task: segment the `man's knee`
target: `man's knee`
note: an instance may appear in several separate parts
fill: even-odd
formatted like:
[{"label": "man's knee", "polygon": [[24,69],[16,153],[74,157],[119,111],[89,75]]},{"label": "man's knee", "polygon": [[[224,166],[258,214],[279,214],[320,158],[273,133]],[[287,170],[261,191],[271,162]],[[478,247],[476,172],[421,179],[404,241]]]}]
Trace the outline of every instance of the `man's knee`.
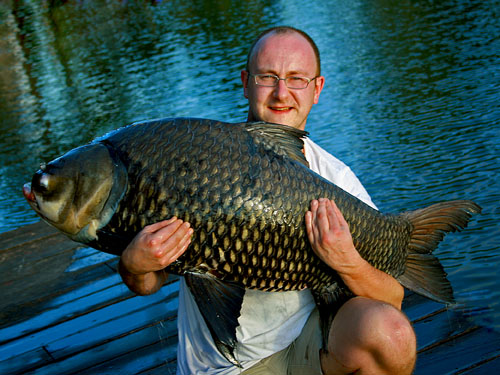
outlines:
[{"label": "man's knee", "polygon": [[347,302],[339,311],[333,322],[330,337],[328,348],[343,364],[349,367],[377,366],[389,373],[411,373],[416,357],[416,337],[410,322],[402,312],[387,303],[358,297]]},{"label": "man's knee", "polygon": [[407,318],[401,311],[386,303],[367,299],[363,299],[363,301],[356,306],[359,312],[359,316],[358,320],[359,326],[359,336],[369,345],[374,345],[382,348],[387,347],[391,350],[409,347],[411,350],[411,345],[415,340],[415,335],[411,324]]}]

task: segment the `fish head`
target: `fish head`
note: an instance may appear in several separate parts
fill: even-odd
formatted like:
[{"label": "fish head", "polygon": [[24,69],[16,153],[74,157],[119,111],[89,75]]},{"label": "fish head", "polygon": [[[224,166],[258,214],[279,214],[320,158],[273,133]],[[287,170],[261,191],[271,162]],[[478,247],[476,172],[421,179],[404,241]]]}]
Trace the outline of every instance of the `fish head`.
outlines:
[{"label": "fish head", "polygon": [[30,206],[45,221],[76,241],[86,243],[97,239],[96,231],[104,226],[109,222],[126,190],[127,182],[127,175],[125,167],[117,157],[104,145],[100,143],[94,143],[74,149],[62,156],[46,164],[42,164],[39,169],[34,175],[31,182],[24,185],[23,193]]}]

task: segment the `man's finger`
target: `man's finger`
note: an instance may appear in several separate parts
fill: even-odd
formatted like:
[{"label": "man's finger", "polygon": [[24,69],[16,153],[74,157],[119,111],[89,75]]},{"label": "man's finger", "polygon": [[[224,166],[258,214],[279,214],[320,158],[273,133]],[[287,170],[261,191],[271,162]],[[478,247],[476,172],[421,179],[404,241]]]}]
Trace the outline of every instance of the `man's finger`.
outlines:
[{"label": "man's finger", "polygon": [[329,229],[334,229],[338,228],[339,224],[339,219],[337,213],[335,209],[335,204],[330,200],[325,200],[326,211],[329,224]]},{"label": "man's finger", "polygon": [[180,220],[174,223],[168,227],[164,229],[165,233],[165,237],[162,242],[162,257],[165,253],[165,252],[170,250],[175,252],[179,245],[190,229],[190,224],[187,222],[183,222]]},{"label": "man's finger", "polygon": [[148,225],[144,227],[143,231],[145,231],[149,233],[153,233],[158,231],[176,221],[177,219],[175,216],[169,219],[157,222],[153,224]]},{"label": "man's finger", "polygon": [[336,224],[335,221],[336,220],[329,206],[329,201],[325,199],[320,199],[317,212],[317,217],[316,224],[320,233],[326,233]]},{"label": "man's finger", "polygon": [[313,224],[312,225],[313,218],[313,214],[311,211],[307,211],[309,212],[306,212],[305,220],[306,224],[306,232],[310,243],[313,244],[314,242]]},{"label": "man's finger", "polygon": [[191,237],[193,233],[193,229],[190,228],[186,233],[179,243],[175,252],[171,255],[170,262],[171,263],[175,261],[186,251],[188,247],[191,242]]},{"label": "man's finger", "polygon": [[314,236],[314,240],[317,241],[320,239],[321,232],[321,228],[320,227],[321,223],[320,214],[321,214],[320,210],[321,204],[319,200],[315,200],[312,202],[311,209],[311,229]]},{"label": "man's finger", "polygon": [[181,227],[183,225],[188,228],[189,228],[189,223],[184,222],[180,219],[176,219],[171,221],[169,219],[167,224],[159,228],[156,232],[152,233],[157,238],[162,242],[160,243],[164,243],[169,240],[169,238],[175,234]]},{"label": "man's finger", "polygon": [[332,200],[331,202],[336,215],[341,226],[348,226],[348,224],[345,219],[342,213],[334,201]]}]

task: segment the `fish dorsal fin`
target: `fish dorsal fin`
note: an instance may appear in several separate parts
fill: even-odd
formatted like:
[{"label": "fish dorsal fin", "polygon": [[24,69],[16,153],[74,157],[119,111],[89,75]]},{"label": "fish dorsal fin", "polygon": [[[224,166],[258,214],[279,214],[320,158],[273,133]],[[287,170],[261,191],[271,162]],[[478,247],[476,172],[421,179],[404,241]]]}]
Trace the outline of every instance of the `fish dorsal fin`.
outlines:
[{"label": "fish dorsal fin", "polygon": [[252,134],[255,143],[273,151],[280,155],[285,155],[309,167],[309,165],[302,150],[304,146],[303,138],[308,136],[307,132],[290,126],[263,122],[254,122],[245,124],[245,129]]},{"label": "fish dorsal fin", "polygon": [[234,353],[237,341],[236,334],[236,328],[239,324],[238,321],[245,291],[244,287],[239,284],[233,282],[223,281],[207,273],[193,273],[189,272],[184,275],[187,284],[208,327],[214,341],[219,351],[228,361],[241,368],[239,361],[235,358]]}]

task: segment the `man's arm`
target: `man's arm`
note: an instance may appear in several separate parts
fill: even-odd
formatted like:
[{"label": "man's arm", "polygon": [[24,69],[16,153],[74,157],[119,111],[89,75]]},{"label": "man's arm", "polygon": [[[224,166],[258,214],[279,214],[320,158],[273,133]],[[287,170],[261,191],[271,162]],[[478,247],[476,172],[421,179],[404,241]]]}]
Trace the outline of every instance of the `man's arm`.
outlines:
[{"label": "man's arm", "polygon": [[383,301],[389,303],[400,310],[404,294],[404,288],[391,276],[375,268],[362,258],[354,246],[349,227],[342,214],[334,202],[326,199],[320,199],[311,201],[311,210],[306,213],[306,226],[309,240],[315,252],[321,259],[338,273],[346,285],[355,295]]},{"label": "man's arm", "polygon": [[125,284],[134,292],[141,295],[146,295],[154,293],[160,289],[168,276],[168,274],[164,269],[182,255],[190,243],[193,230],[188,223],[174,217],[173,218],[147,226],[140,232],[136,236],[123,252],[119,264],[118,270]]}]

